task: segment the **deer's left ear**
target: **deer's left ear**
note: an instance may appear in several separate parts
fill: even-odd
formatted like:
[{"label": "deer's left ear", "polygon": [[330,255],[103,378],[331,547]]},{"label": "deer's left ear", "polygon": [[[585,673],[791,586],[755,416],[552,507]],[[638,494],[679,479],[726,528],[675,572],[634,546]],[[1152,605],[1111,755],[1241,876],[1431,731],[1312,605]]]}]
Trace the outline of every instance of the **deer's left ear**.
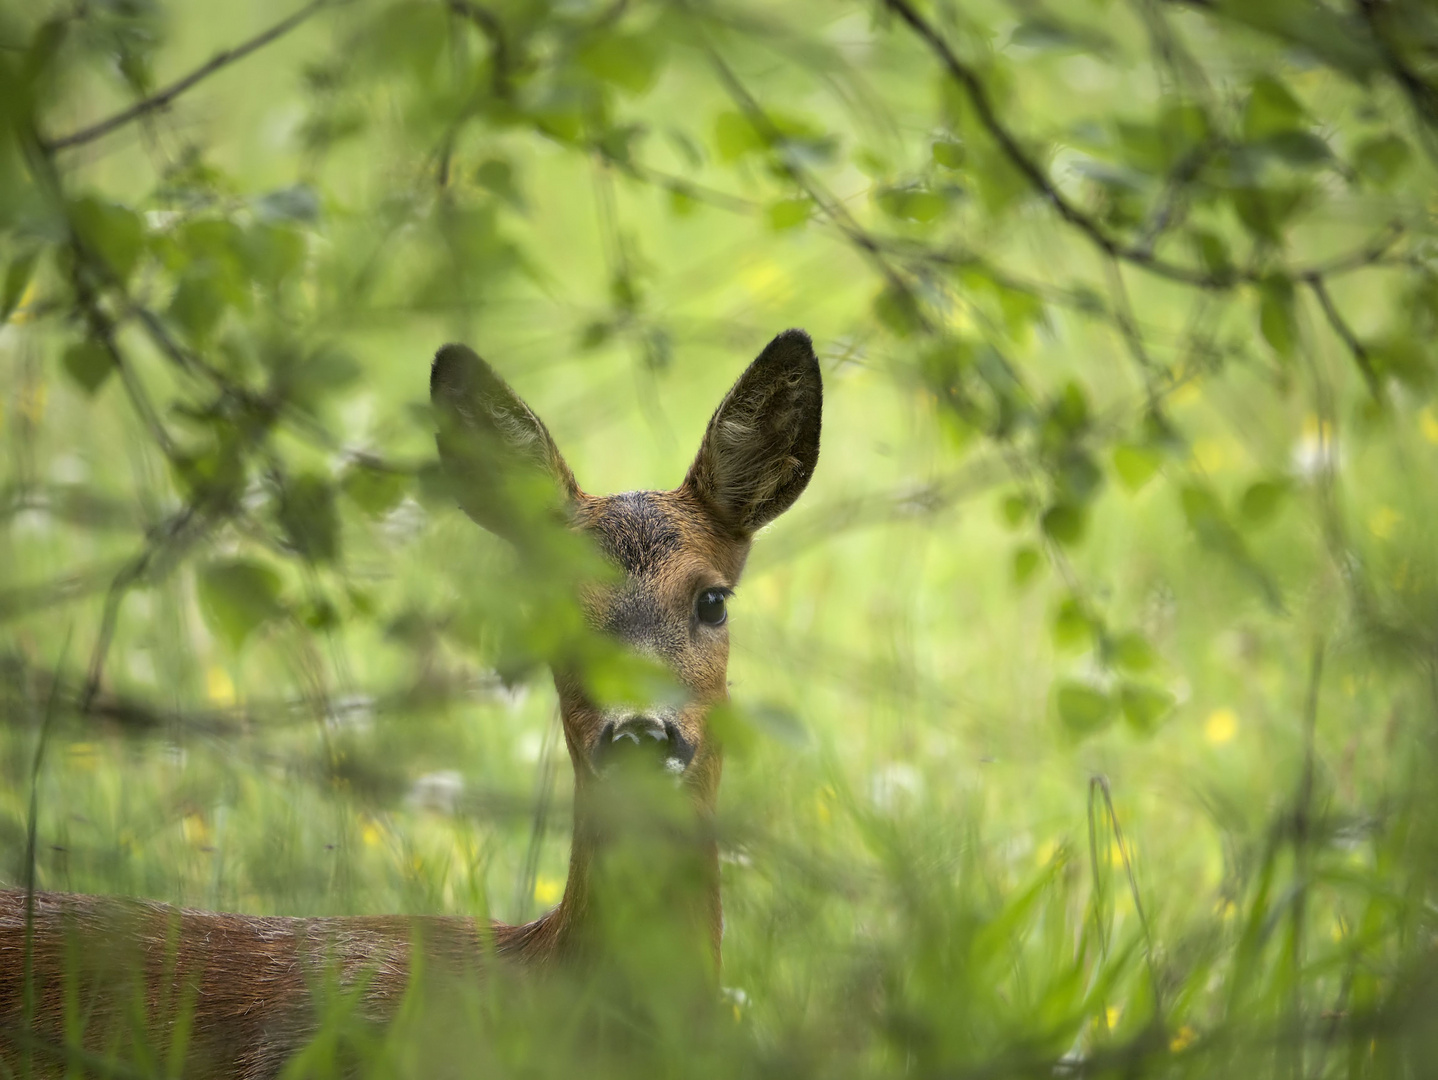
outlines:
[{"label": "deer's left ear", "polygon": [[806,487],[818,461],[822,407],[821,372],[808,334],[796,329],[783,332],[771,341],[730,390],[712,417],[684,486],[699,496],[727,526],[744,535],[754,532],[790,507]]},{"label": "deer's left ear", "polygon": [[479,525],[511,540],[522,540],[529,524],[548,512],[573,503],[580,493],[573,476],[542,422],[523,401],[478,355],[462,344],[448,344],[438,351],[431,372],[431,397],[438,423],[437,443],[442,463],[462,507]]}]

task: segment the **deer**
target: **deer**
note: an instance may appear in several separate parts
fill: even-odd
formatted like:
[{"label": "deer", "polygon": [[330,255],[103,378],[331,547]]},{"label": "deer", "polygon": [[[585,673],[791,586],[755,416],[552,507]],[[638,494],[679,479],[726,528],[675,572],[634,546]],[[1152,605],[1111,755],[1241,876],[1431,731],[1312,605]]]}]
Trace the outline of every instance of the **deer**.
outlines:
[{"label": "deer", "polygon": [[[522,926],[462,915],[287,917],[208,912],[135,899],[12,889],[0,891],[0,1072],[13,1074],[20,1056],[63,1072],[67,1045],[99,1046],[127,1006],[122,994],[138,995],[161,1046],[180,1038],[186,1075],[256,1080],[275,1076],[316,1032],[316,987],[326,980],[357,995],[359,1012],[381,1025],[392,1020],[414,971],[553,970],[603,953],[606,917],[623,910],[624,895],[660,879],[634,933],[644,933],[657,909],[683,946],[678,952],[699,982],[717,992],[722,930],[718,842],[713,827],[724,749],[709,719],[728,699],[728,602],[739,582],[755,533],[794,504],[808,484],[818,461],[823,393],[820,369],[809,335],[790,329],[776,336],[738,378],[712,415],[683,482],[676,489],[597,496],[582,491],[543,422],[488,364],[465,345],[447,344],[436,353],[429,378],[439,460],[456,501],[475,523],[523,548],[543,541],[546,521],[586,542],[609,573],[574,583],[583,620],[601,638],[664,669],[679,692],[639,704],[599,700],[579,664],[558,656],[549,660],[574,781],[572,840],[567,880],[558,906]],[[668,819],[643,801],[638,812],[614,812],[610,793],[630,787],[661,792],[684,812]],[[682,839],[651,859],[653,837],[625,848],[635,818],[661,820],[659,831]]]}]

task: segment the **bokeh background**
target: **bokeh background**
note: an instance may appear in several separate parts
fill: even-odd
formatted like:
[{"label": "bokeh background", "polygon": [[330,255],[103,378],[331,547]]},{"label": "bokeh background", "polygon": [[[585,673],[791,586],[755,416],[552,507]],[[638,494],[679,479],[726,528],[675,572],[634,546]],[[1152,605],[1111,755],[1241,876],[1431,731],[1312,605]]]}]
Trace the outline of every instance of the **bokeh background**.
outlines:
[{"label": "bokeh background", "polygon": [[[675,487],[720,396],[775,332],[799,325],[815,338],[827,395],[820,467],[801,503],[760,536],[731,610],[733,729],[722,793],[725,999],[708,1042],[676,1021],[643,1050],[661,1071],[805,1075],[1418,1075],[1431,1055],[1434,961],[1438,407],[1433,398],[1438,282],[1433,195],[1438,146],[1438,14],[1422,0],[722,2],[49,0],[0,7],[0,442],[0,881],[257,913],[449,912],[527,920],[558,901],[567,867],[570,775],[537,626],[506,548],[463,517],[437,477],[426,377],[437,345],[464,340],[489,360],[544,419],[586,490]],[[502,1070],[600,1068],[584,1040],[524,1038],[507,1027]]]}]

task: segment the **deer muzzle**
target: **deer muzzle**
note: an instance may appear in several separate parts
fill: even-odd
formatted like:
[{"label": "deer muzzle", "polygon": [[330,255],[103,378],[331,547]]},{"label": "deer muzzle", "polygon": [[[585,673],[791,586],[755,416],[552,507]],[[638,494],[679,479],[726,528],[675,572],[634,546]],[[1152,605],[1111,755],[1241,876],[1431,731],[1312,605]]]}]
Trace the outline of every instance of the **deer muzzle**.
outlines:
[{"label": "deer muzzle", "polygon": [[652,716],[630,715],[604,724],[592,753],[591,762],[597,774],[604,778],[620,770],[662,771],[678,777],[687,770],[695,755],[696,745],[685,737],[672,720]]}]

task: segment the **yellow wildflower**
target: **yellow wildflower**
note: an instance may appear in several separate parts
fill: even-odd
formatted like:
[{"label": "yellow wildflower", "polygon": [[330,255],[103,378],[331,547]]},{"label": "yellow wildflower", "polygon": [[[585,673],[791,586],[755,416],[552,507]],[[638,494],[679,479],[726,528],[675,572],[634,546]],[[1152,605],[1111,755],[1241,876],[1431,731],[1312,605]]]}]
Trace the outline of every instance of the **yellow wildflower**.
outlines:
[{"label": "yellow wildflower", "polygon": [[1238,716],[1232,709],[1224,707],[1213,711],[1205,721],[1203,734],[1206,741],[1215,746],[1226,744],[1234,738],[1238,729]]}]

